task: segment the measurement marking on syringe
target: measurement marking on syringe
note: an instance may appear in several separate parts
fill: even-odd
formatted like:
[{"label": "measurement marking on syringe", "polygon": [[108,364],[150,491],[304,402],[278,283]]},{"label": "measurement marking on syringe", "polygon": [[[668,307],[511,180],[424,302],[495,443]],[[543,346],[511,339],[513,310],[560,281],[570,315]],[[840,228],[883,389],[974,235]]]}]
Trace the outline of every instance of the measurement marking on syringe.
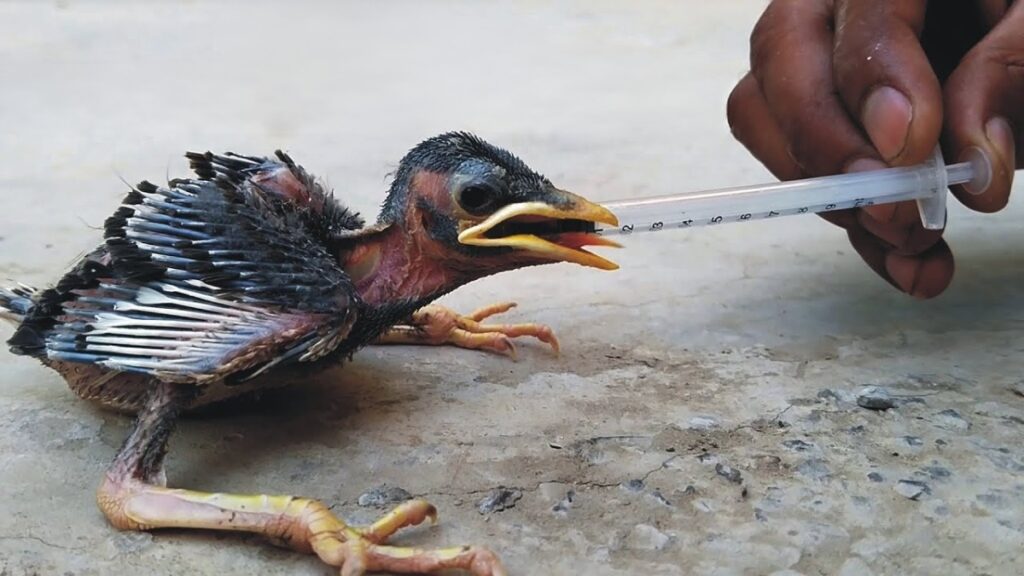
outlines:
[{"label": "measurement marking on syringe", "polygon": [[798,214],[808,214],[869,206],[877,203],[864,198],[855,198],[838,202],[830,202],[826,204],[812,204],[790,208],[781,207],[761,212],[721,213],[713,215],[701,215],[699,211],[695,213],[689,211],[677,212],[676,218],[665,220],[645,221],[641,220],[630,223],[622,224],[616,229],[606,229],[594,230],[598,234],[616,234],[627,235],[645,232],[656,232],[664,230],[680,228],[691,228],[701,226],[711,226],[734,222],[743,222],[761,219],[772,219],[783,216]]},{"label": "measurement marking on syringe", "polygon": [[940,229],[945,222],[943,206],[947,185],[969,182],[977,176],[988,174],[981,160],[946,167],[937,151],[932,161],[915,167],[885,169],[868,173],[856,173],[794,181],[611,202],[605,206],[619,218],[618,227],[595,230],[598,235],[621,235],[742,222],[859,208],[905,201],[917,201],[923,224],[927,229]]}]

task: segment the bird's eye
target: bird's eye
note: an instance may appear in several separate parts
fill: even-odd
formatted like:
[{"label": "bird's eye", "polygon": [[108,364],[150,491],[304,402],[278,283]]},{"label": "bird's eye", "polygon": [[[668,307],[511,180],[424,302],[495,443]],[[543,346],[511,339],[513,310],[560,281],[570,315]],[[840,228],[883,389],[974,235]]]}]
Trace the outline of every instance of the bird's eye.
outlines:
[{"label": "bird's eye", "polygon": [[482,215],[488,213],[496,206],[499,196],[498,190],[489,185],[483,184],[471,184],[459,190],[456,196],[456,200],[463,209],[470,214],[475,215]]}]

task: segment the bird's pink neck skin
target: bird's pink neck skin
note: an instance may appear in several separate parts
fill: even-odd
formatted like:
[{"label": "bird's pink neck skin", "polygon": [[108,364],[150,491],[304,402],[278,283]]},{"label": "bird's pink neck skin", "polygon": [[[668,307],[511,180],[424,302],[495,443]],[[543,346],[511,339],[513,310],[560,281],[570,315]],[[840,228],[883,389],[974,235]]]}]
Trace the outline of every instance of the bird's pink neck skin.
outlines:
[{"label": "bird's pink neck skin", "polygon": [[446,291],[458,283],[453,271],[445,269],[440,262],[427,256],[419,238],[398,226],[391,226],[386,230],[361,243],[344,256],[343,266],[353,280],[363,301],[373,307],[404,300],[418,300]]},{"label": "bird's pink neck skin", "polygon": [[426,198],[433,206],[446,211],[452,202],[447,191],[447,176],[422,170],[412,178],[404,219],[386,229],[362,239],[354,246],[339,255],[339,261],[354,282],[363,301],[373,307],[405,300],[420,300],[452,289],[473,279],[458,264],[461,255],[453,254],[440,243],[432,239],[427,228],[429,215],[417,207],[416,198]]}]

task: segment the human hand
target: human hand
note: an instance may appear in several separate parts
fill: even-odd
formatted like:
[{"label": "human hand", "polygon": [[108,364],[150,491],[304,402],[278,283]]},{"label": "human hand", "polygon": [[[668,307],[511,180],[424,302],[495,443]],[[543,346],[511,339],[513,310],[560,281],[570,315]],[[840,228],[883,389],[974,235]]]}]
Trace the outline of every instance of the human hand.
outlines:
[{"label": "human hand", "polygon": [[[957,186],[952,191],[965,206],[981,212],[994,212],[1006,206],[1016,165],[1024,162],[1024,57],[1024,1],[986,0],[929,3],[924,0],[774,0],[762,15],[751,36],[751,71],[739,82],[728,99],[728,117],[734,136],[778,178],[785,180],[920,163],[928,159],[941,139],[947,161],[961,161],[970,154],[982,151],[991,164],[992,178],[986,187]],[[954,258],[940,231],[923,229],[915,203],[907,202],[829,213],[824,218],[846,229],[853,246],[872,269],[901,291],[922,299],[936,296],[948,286],[954,273]]]}]

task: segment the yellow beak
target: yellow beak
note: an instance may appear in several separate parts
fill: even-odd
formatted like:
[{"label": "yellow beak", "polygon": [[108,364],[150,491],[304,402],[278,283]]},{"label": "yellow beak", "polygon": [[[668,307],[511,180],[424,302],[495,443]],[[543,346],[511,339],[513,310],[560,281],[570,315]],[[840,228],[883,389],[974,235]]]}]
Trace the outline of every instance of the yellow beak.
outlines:
[{"label": "yellow beak", "polygon": [[[561,208],[542,202],[525,202],[505,206],[480,223],[466,222],[467,228],[461,231],[458,237],[459,242],[465,245],[515,248],[554,261],[563,261],[606,270],[616,270],[618,265],[606,259],[582,249],[586,245],[620,247],[617,243],[591,232],[559,229],[559,221],[570,221],[618,226],[617,217],[606,208],[570,193],[558,190],[559,196],[566,199],[565,207]],[[509,235],[495,237],[493,230],[503,224],[503,229],[510,231]]]}]

